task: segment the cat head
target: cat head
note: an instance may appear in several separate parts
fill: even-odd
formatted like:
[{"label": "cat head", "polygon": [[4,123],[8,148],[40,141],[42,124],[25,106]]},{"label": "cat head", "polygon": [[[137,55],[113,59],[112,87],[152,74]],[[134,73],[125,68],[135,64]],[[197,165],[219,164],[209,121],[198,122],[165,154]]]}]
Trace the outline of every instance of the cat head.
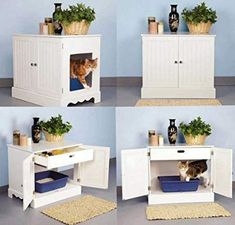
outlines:
[{"label": "cat head", "polygon": [[189,162],[187,161],[179,161],[178,164],[178,168],[181,170],[187,170],[188,168],[188,166]]},{"label": "cat head", "polygon": [[94,71],[97,67],[98,63],[98,58],[97,58],[93,60],[91,59],[85,59],[85,61],[84,65],[86,69],[90,71]]}]

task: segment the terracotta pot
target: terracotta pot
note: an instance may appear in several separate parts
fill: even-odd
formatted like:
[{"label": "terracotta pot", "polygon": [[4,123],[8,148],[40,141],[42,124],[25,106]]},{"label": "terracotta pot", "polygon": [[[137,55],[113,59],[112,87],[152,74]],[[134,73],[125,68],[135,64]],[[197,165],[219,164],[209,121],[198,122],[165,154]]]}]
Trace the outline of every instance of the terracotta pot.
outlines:
[{"label": "terracotta pot", "polygon": [[199,135],[194,137],[191,135],[187,136],[184,136],[187,144],[190,145],[203,145],[205,142],[207,136],[205,135]]},{"label": "terracotta pot", "polygon": [[209,33],[212,26],[212,24],[209,20],[209,22],[205,23],[202,22],[198,24],[191,23],[187,23],[188,28],[190,33],[193,34],[207,34]]},{"label": "terracotta pot", "polygon": [[64,135],[58,136],[60,135],[54,135],[47,133],[49,132],[43,131],[43,133],[45,137],[46,141],[51,142],[59,142],[63,141],[64,137]]},{"label": "terracotta pot", "polygon": [[90,25],[91,24],[86,21],[87,20],[83,20],[80,22],[73,22],[68,25],[63,25],[64,30],[64,34],[67,35],[86,35],[88,32]]}]

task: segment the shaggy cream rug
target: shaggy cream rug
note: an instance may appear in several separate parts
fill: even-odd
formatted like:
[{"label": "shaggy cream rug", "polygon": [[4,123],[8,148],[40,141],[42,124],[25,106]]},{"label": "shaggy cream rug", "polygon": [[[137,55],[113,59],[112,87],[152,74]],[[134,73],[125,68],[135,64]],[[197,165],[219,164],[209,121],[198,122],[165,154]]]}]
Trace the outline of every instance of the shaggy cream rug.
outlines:
[{"label": "shaggy cream rug", "polygon": [[167,220],[186,219],[204,218],[217,217],[230,217],[231,215],[230,213],[217,203],[196,203],[194,204],[178,204],[162,205],[148,206],[146,210],[147,219],[150,220]]},{"label": "shaggy cream rug", "polygon": [[220,101],[217,99],[139,99],[135,106],[215,106],[222,105]]},{"label": "shaggy cream rug", "polygon": [[117,204],[109,201],[92,196],[88,195],[87,195],[75,200],[57,205],[46,209],[42,211],[42,213],[48,216],[65,224],[72,225],[74,225],[78,223],[84,222],[90,219],[103,214],[111,211],[117,208]]}]

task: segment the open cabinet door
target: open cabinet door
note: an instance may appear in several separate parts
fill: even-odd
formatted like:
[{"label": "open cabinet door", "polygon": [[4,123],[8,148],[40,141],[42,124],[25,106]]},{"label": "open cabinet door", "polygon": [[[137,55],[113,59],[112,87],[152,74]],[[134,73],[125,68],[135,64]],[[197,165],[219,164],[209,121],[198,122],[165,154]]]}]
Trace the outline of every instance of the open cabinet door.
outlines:
[{"label": "open cabinet door", "polygon": [[218,194],[228,197],[232,198],[232,162],[233,158],[232,153],[232,149],[229,149],[215,148],[213,154],[212,163],[213,188],[214,186],[213,191]]},{"label": "open cabinet door", "polygon": [[110,148],[108,147],[88,146],[83,146],[84,148],[88,148],[93,149],[94,153],[93,156],[93,160],[88,162],[80,163],[79,167],[79,171],[80,181],[81,186],[91,187],[95,188],[108,189],[109,171],[110,150]]},{"label": "open cabinet door", "polygon": [[122,150],[121,155],[121,162],[122,184],[122,195],[124,200],[126,200],[137,197],[148,195],[149,175],[149,163],[148,152],[147,148],[142,148],[144,149],[138,149]]},{"label": "open cabinet door", "polygon": [[33,199],[34,194],[35,180],[34,168],[33,155],[31,155],[24,159],[23,164],[23,210],[26,210],[31,203]]}]

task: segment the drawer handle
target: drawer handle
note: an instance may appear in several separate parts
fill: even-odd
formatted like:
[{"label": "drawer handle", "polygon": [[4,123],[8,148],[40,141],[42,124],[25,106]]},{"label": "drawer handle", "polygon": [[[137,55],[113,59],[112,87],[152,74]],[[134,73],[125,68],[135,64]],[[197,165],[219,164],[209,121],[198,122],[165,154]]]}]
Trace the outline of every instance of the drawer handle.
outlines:
[{"label": "drawer handle", "polygon": [[177,150],[177,153],[185,153],[185,150]]},{"label": "drawer handle", "polygon": [[76,155],[69,155],[70,158],[74,157]]}]

